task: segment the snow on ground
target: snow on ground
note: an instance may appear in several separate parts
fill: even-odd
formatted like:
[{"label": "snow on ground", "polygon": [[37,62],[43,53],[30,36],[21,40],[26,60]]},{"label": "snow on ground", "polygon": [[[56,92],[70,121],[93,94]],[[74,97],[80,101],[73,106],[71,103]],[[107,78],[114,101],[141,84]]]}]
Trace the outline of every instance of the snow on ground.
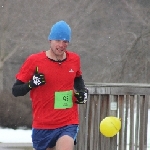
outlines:
[{"label": "snow on ground", "polygon": [[0,142],[5,143],[30,143],[32,142],[31,135],[32,131],[31,130],[27,130],[19,129],[15,130],[7,128],[0,128]]}]

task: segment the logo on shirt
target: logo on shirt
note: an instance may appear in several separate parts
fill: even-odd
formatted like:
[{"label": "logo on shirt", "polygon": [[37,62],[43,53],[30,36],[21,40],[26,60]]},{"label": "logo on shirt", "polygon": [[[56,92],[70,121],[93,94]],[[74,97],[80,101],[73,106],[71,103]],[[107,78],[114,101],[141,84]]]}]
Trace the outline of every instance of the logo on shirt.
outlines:
[{"label": "logo on shirt", "polygon": [[72,69],[70,69],[69,72],[74,72],[74,70]]}]

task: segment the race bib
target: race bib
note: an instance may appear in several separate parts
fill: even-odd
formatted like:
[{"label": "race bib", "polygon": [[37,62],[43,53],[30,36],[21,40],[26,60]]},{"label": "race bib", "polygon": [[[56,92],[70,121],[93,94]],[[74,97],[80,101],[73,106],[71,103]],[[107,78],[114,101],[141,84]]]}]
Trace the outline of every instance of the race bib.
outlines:
[{"label": "race bib", "polygon": [[55,91],[55,96],[54,109],[62,109],[71,108],[73,105],[72,96],[73,92],[71,89],[70,91],[56,92]]}]

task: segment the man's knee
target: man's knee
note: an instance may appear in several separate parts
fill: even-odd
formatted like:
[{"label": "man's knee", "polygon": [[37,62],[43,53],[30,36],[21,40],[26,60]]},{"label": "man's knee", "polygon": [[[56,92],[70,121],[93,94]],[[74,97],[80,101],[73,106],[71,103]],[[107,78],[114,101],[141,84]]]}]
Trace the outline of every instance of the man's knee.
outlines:
[{"label": "man's knee", "polygon": [[73,150],[74,146],[74,139],[71,137],[67,135],[63,135],[65,136],[60,137],[57,142],[56,145],[56,150],[61,150],[62,149],[69,150]]}]

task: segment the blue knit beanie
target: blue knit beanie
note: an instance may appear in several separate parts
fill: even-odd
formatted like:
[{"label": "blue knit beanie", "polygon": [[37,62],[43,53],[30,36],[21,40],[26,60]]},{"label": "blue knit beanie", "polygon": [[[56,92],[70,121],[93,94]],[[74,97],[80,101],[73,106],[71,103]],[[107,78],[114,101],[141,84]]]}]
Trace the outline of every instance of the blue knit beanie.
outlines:
[{"label": "blue knit beanie", "polygon": [[71,29],[68,24],[64,21],[58,21],[60,22],[56,22],[52,27],[50,33],[48,37],[48,40],[64,40],[70,42],[71,38]]}]

